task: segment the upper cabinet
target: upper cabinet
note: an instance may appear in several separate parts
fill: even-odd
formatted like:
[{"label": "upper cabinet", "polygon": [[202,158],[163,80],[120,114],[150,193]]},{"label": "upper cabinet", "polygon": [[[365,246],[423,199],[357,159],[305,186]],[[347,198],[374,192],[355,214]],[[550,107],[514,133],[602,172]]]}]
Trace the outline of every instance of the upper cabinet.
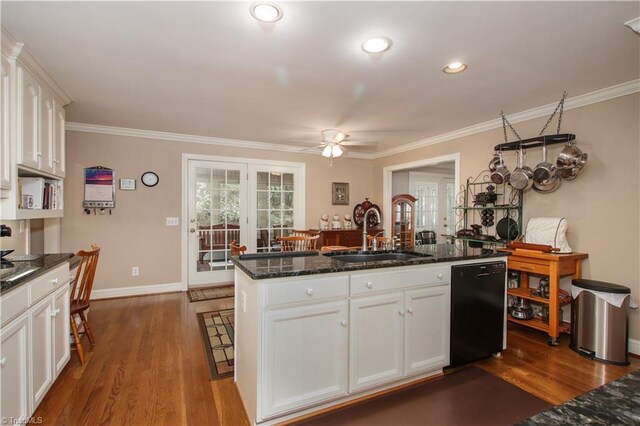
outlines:
[{"label": "upper cabinet", "polygon": [[10,139],[11,133],[11,122],[14,115],[11,106],[12,97],[11,94],[11,65],[7,59],[3,56],[1,61],[0,74],[0,190],[5,189],[10,189],[12,185],[11,160]]},{"label": "upper cabinet", "polygon": [[[63,179],[65,175],[65,115],[64,106],[72,100],[30,53],[25,45],[14,40],[12,36],[2,28],[2,75],[0,99],[0,113],[2,124],[0,131],[0,199],[3,219],[24,219],[61,217],[63,213]],[[51,200],[53,196],[55,202],[40,204],[37,200]]]}]

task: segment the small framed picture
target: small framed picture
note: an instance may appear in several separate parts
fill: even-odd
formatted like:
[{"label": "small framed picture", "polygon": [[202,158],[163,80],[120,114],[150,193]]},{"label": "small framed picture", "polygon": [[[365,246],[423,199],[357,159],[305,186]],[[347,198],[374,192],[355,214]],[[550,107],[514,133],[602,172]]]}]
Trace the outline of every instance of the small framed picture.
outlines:
[{"label": "small framed picture", "polygon": [[119,181],[119,186],[120,190],[135,190],[136,188],[136,179],[122,178]]},{"label": "small framed picture", "polygon": [[337,182],[332,182],[332,205],[349,205],[349,183]]}]

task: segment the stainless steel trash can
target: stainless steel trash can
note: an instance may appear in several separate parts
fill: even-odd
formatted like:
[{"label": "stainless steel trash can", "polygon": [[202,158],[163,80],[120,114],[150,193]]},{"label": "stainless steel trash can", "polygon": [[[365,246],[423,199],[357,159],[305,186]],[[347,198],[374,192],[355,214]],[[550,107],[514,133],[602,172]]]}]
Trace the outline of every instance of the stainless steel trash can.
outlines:
[{"label": "stainless steel trash can", "polygon": [[628,314],[630,295],[630,289],[624,286],[600,281],[581,279],[573,279],[572,284],[572,293],[574,297],[571,306],[571,337],[570,348],[583,356],[607,363],[621,365],[629,365],[628,356]]}]

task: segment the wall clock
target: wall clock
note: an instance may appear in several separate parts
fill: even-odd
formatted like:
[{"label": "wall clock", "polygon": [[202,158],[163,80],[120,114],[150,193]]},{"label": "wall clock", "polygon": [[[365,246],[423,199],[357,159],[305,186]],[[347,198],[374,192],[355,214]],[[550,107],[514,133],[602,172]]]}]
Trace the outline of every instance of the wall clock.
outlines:
[{"label": "wall clock", "polygon": [[[358,227],[362,227],[364,223],[364,215],[369,208],[373,208],[377,210],[381,217],[382,217],[380,208],[376,205],[370,202],[368,198],[365,198],[365,201],[361,203],[356,205],[354,209],[353,216],[354,221]],[[368,216],[368,220],[367,227],[374,227],[380,223],[377,219],[375,215],[371,214]]]},{"label": "wall clock", "polygon": [[148,187],[152,187],[157,185],[159,181],[159,177],[156,173],[151,171],[146,171],[148,172],[143,173],[141,177],[141,180],[144,185]]}]

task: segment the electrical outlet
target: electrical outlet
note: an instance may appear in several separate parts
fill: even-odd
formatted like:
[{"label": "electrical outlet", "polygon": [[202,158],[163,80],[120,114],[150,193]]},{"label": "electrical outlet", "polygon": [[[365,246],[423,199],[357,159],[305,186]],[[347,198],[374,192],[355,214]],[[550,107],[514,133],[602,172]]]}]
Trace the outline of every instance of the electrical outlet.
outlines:
[{"label": "electrical outlet", "polygon": [[166,217],[166,226],[178,226],[179,224],[179,218],[177,217]]},{"label": "electrical outlet", "polygon": [[135,266],[136,267],[132,267],[132,276],[139,276],[139,267]]}]

